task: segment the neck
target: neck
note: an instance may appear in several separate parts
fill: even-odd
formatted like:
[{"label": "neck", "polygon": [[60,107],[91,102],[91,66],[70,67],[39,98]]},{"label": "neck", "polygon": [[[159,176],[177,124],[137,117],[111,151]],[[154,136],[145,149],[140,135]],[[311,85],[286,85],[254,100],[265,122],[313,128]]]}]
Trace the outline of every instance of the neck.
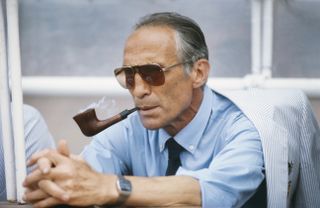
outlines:
[{"label": "neck", "polygon": [[189,124],[194,117],[198,111],[200,107],[203,97],[203,91],[201,88],[197,88],[193,90],[193,98],[188,108],[181,112],[181,114],[172,122],[168,125],[163,128],[168,132],[169,135],[174,136],[182,129],[188,124]]}]

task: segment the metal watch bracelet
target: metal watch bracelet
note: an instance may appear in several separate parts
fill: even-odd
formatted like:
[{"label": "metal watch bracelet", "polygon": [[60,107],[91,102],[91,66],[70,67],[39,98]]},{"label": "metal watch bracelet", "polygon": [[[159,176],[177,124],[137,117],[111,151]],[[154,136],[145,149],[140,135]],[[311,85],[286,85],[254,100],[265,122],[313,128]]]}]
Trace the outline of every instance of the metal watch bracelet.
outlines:
[{"label": "metal watch bracelet", "polygon": [[127,199],[130,195],[132,190],[131,182],[128,180],[122,175],[117,175],[118,178],[116,182],[116,187],[119,194],[119,196],[117,200],[116,205],[122,205]]}]

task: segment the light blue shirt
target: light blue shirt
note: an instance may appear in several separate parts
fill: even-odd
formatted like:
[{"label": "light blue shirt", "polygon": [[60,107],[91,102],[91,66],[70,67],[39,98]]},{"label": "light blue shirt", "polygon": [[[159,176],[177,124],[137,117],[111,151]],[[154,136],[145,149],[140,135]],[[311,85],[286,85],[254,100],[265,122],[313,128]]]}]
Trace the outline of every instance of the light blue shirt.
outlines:
[{"label": "light blue shirt", "polygon": [[[42,117],[38,111],[32,107],[27,105],[23,105],[24,121],[24,125],[25,145],[26,151],[25,149],[26,159],[28,159],[34,153],[45,148],[54,148],[55,146],[53,138],[49,132],[46,124]],[[4,165],[3,150],[2,138],[1,121],[0,122],[0,201],[6,201],[6,190]],[[30,172],[31,168],[28,168],[27,171]]]},{"label": "light blue shirt", "polygon": [[[191,122],[173,138],[187,151],[182,152],[180,156],[182,165],[175,175],[187,175],[198,179],[201,187],[202,207],[240,207],[251,197],[264,178],[263,155],[261,142],[259,134],[254,126],[242,112],[228,99],[206,87],[205,87],[203,100],[198,112]],[[171,137],[164,129],[150,130],[144,128],[139,118],[138,113],[134,113],[125,120],[105,130],[96,136],[90,144],[86,146],[82,154],[85,160],[96,170],[100,172],[140,176],[164,176],[167,168],[168,152],[165,143]]]}]

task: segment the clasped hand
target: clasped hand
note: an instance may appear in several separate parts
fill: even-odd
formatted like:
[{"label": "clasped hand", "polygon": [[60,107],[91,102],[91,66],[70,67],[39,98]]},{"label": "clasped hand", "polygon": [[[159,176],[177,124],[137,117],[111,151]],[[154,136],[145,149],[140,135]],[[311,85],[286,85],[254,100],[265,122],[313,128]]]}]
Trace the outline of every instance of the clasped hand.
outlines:
[{"label": "clasped hand", "polygon": [[80,156],[71,155],[66,142],[63,140],[59,142],[57,150],[44,150],[33,155],[27,164],[28,166],[37,165],[36,169],[25,178],[23,185],[27,188],[23,199],[27,202],[32,203],[34,207],[49,207],[61,204],[66,204],[76,206],[102,205],[108,203],[113,203],[117,193],[115,189],[115,183],[116,177],[112,175],[104,175],[94,171],[90,167]]}]

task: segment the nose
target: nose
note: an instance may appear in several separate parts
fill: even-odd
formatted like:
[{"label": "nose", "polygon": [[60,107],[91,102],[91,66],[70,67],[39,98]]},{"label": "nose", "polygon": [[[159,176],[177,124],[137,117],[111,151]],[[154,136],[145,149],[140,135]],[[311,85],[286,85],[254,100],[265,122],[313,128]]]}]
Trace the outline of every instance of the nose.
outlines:
[{"label": "nose", "polygon": [[137,72],[134,76],[134,83],[135,81],[134,87],[135,88],[131,89],[131,94],[135,97],[139,98],[143,98],[145,96],[150,94],[151,92],[151,86],[143,80],[139,74]]}]

